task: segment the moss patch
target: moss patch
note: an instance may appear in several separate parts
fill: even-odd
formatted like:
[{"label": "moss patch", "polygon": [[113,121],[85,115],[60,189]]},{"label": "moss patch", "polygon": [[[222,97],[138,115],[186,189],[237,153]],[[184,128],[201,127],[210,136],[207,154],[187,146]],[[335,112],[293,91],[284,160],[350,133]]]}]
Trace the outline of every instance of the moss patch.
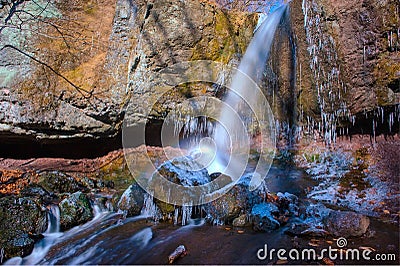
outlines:
[{"label": "moss patch", "polygon": [[[394,60],[389,56],[391,56],[389,52],[382,54],[374,70],[374,75],[376,79],[376,83],[377,87],[375,91],[377,98],[378,105],[383,106],[381,105],[395,104],[393,97],[390,97],[389,90],[390,85],[394,83],[399,79],[400,67],[400,62]],[[400,52],[396,53],[400,56]]]},{"label": "moss patch", "polygon": [[236,12],[226,13],[217,10],[213,24],[213,31],[212,38],[203,38],[194,48],[192,53],[191,60],[212,60],[227,63],[232,59],[235,54],[243,54],[245,51],[247,46],[253,35],[253,30],[257,23],[258,18],[256,14],[252,14]]}]

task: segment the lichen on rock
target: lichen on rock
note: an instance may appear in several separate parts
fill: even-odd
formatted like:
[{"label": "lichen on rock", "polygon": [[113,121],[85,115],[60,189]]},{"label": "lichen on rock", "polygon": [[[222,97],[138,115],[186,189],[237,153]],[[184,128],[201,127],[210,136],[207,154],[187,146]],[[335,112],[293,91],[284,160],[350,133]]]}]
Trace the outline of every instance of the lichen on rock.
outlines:
[{"label": "lichen on rock", "polygon": [[60,226],[62,230],[66,230],[89,221],[89,220],[93,218],[93,212],[89,198],[81,192],[75,192],[68,197],[61,201],[59,205],[60,209]]}]

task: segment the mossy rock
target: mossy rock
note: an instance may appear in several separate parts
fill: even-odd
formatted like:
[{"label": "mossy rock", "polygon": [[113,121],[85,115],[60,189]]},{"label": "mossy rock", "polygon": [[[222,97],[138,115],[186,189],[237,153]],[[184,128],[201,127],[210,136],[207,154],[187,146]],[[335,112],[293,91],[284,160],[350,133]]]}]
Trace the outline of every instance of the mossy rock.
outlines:
[{"label": "mossy rock", "polygon": [[217,11],[215,15],[215,19],[213,23],[213,33],[211,34],[212,38],[202,38],[200,42],[196,44],[192,52],[191,60],[212,60],[227,63],[237,54],[243,54],[245,51],[253,35],[253,30],[257,24],[258,18],[256,14],[253,14],[241,12],[236,12],[226,13],[222,11]]},{"label": "mossy rock", "polygon": [[8,259],[17,256],[23,257],[28,255],[32,252],[36,237],[45,231],[48,223],[46,210],[41,205],[41,201],[37,199],[33,199],[28,197],[14,197],[8,197],[0,198],[0,247],[4,249],[4,259]]},{"label": "mossy rock", "polygon": [[109,188],[112,183],[114,188],[118,190],[122,190],[134,182],[134,177],[129,168],[125,160],[125,156],[120,156],[113,160],[109,163],[100,168],[97,174],[96,179],[102,179],[105,183]]},{"label": "mossy rock", "polygon": [[62,230],[66,230],[78,225],[80,225],[87,222],[93,218],[93,211],[89,199],[86,195],[81,192],[77,192],[72,194],[67,198],[60,202],[59,206],[60,208],[60,226]]},{"label": "mossy rock", "polygon": [[83,183],[79,181],[72,177],[57,171],[52,172],[48,172],[40,174],[39,180],[38,184],[48,191],[58,194],[67,193],[73,193],[79,191],[87,191],[88,189]]},{"label": "mossy rock", "polygon": [[42,201],[47,205],[51,204],[57,201],[58,197],[53,193],[49,192],[41,186],[36,184],[29,184],[29,185],[22,190],[21,189],[20,195],[26,197],[28,197],[41,200]]}]

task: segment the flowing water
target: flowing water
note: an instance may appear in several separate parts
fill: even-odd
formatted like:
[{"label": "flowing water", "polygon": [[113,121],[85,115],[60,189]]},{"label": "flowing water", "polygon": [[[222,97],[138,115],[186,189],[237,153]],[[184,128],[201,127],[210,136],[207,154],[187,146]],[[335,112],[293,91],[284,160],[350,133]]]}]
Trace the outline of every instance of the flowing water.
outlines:
[{"label": "flowing water", "polygon": [[[310,248],[310,238],[294,238],[284,233],[297,218],[292,218],[288,223],[277,230],[269,232],[255,232],[250,228],[235,228],[231,226],[214,226],[206,223],[204,219],[189,219],[185,226],[154,222],[152,215],[152,208],[151,203],[142,210],[142,215],[124,219],[121,213],[105,211],[97,213],[93,220],[83,225],[75,227],[65,232],[59,232],[59,211],[57,207],[53,206],[49,215],[50,224],[44,239],[37,243],[33,252],[30,256],[23,258],[13,258],[5,264],[21,264],[25,265],[38,264],[137,264],[168,264],[168,255],[174,251],[179,245],[184,245],[188,251],[188,255],[178,260],[176,264],[264,264],[268,262],[257,259],[257,251],[266,244],[271,248],[294,247]],[[301,170],[293,167],[272,165],[266,181],[269,190],[275,192],[279,191],[292,193],[300,197],[300,205],[307,204],[308,200],[304,199],[306,190],[315,182]],[[355,248],[362,246],[370,246],[382,253],[387,253],[389,247],[398,247],[399,238],[394,233],[398,228],[375,220],[371,220],[371,227],[377,237],[349,239],[350,245]],[[329,241],[336,241],[331,237],[319,239],[316,243],[322,248],[328,246]],[[294,265],[302,261],[289,261]],[[355,262],[342,261],[342,263],[351,264]]]},{"label": "flowing water", "polygon": [[[283,5],[267,17],[257,29],[255,34],[246,51],[228,87],[229,89],[224,99],[224,103],[211,137],[200,143],[200,150],[212,153],[212,156],[205,156],[214,159],[206,166],[210,173],[217,172],[225,173],[236,180],[240,177],[241,171],[245,169],[247,160],[242,154],[248,154],[248,150],[243,150],[249,147],[250,138],[255,122],[265,127],[260,126],[262,138],[261,154],[260,158],[263,159],[262,152],[266,149],[274,149],[275,144],[274,125],[275,122],[270,108],[266,99],[257,84],[261,82],[263,73],[269,56],[275,33],[284,16],[288,11],[288,5]],[[267,156],[265,164],[272,160],[271,156]],[[258,173],[263,176],[267,173]],[[260,168],[255,171],[259,172]]]}]

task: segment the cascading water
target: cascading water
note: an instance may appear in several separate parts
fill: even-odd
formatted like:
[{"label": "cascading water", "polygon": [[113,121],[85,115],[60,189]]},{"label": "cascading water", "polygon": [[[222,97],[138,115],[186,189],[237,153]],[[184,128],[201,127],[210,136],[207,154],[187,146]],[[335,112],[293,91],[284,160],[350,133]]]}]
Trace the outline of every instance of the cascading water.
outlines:
[{"label": "cascading water", "polygon": [[58,205],[50,205],[48,213],[48,228],[44,234],[44,238],[35,245],[34,249],[30,255],[24,258],[17,257],[9,260],[4,264],[9,265],[20,265],[24,264],[31,265],[39,263],[47,253],[50,248],[53,244],[59,237],[63,235],[63,233],[60,233],[60,210]]},{"label": "cascading water", "polygon": [[[258,28],[242,59],[229,87],[230,89],[224,100],[225,105],[223,105],[218,121],[213,132],[212,138],[215,143],[206,142],[202,142],[200,147],[193,148],[215,154],[214,159],[207,167],[209,172],[221,172],[231,176],[231,173],[224,172],[228,165],[228,153],[232,148],[233,142],[235,146],[248,145],[249,141],[247,132],[242,132],[243,122],[248,130],[254,123],[254,109],[261,105],[260,100],[263,98],[256,92],[248,90],[253,87],[254,83],[259,84],[262,78],[266,63],[269,56],[275,33],[284,15],[288,10],[287,5],[283,5],[265,19]],[[240,119],[236,119],[233,110],[239,110],[240,115]],[[241,162],[232,162],[232,164],[236,164]],[[227,130],[227,125],[229,125],[230,130]]]},{"label": "cascading water", "polygon": [[50,209],[48,213],[48,228],[45,234],[58,233],[60,232],[60,210],[58,206],[56,205],[50,205]]}]

